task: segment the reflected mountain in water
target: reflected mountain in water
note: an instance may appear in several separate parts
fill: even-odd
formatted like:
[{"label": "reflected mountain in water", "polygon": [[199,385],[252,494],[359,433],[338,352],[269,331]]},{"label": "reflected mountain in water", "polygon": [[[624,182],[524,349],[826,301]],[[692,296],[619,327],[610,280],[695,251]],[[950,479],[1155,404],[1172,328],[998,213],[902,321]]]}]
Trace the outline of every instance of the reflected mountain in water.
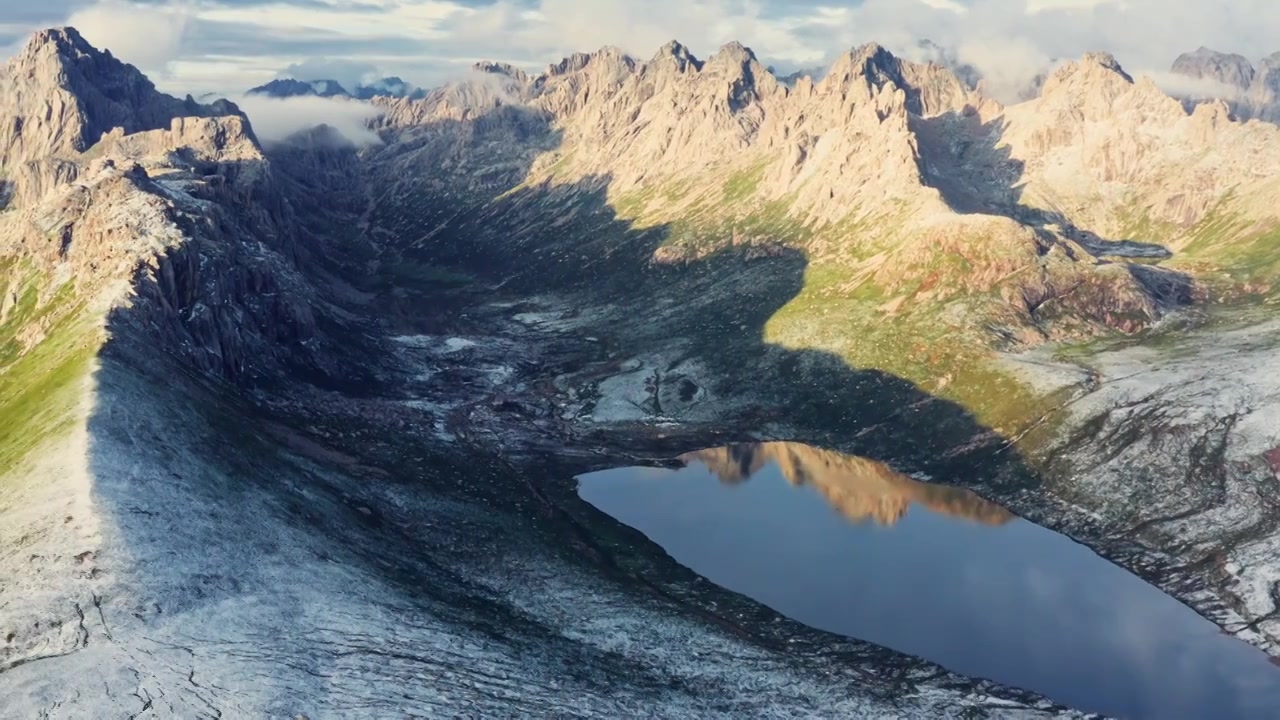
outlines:
[{"label": "reflected mountain in water", "polygon": [[871,520],[882,526],[892,526],[904,517],[912,504],[919,505],[935,513],[992,526],[1005,524],[1015,517],[1012,513],[966,489],[917,481],[879,462],[793,442],[762,442],[737,444],[682,454],[678,459],[686,465],[699,462],[726,484],[738,484],[746,481],[770,464],[775,465],[791,486],[812,486],[836,509],[852,522],[858,523]]}]

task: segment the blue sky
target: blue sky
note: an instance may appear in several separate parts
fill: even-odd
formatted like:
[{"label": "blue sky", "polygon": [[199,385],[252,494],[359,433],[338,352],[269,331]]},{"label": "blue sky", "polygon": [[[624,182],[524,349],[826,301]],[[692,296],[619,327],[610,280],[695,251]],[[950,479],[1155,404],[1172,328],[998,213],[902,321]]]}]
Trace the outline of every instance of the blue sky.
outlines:
[{"label": "blue sky", "polygon": [[535,69],[572,51],[615,45],[644,59],[669,39],[679,39],[703,57],[731,39],[751,46],[764,61],[785,69],[823,64],[847,47],[873,40],[909,55],[915,39],[927,37],[956,50],[960,57],[1000,81],[1019,82],[1054,60],[1096,49],[1111,50],[1133,71],[1164,71],[1178,53],[1204,45],[1257,58],[1280,49],[1280,1],[1271,0],[853,0],[437,0],[0,0],[0,49],[7,55],[30,31],[42,26],[74,24],[94,43],[143,68],[161,87],[175,92],[242,89],[278,76],[333,77],[347,84],[367,75],[397,74],[416,84],[431,85],[460,74],[475,60],[496,59]]}]

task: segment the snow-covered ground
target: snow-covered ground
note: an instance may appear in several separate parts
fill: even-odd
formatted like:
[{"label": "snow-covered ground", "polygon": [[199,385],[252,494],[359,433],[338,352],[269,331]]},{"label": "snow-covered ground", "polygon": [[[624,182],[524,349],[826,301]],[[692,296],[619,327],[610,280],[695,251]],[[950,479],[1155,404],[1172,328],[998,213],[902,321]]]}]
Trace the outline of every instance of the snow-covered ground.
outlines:
[{"label": "snow-covered ground", "polygon": [[1274,654],[1280,656],[1280,483],[1278,479],[1280,434],[1280,321],[1228,329],[1202,329],[1153,343],[1097,353],[1087,361],[1097,374],[1096,388],[1067,404],[1060,442],[1054,448],[1059,473],[1050,488],[1055,494],[1094,515],[1112,537],[1136,541],[1199,579],[1202,591],[1185,598],[1227,627]]}]

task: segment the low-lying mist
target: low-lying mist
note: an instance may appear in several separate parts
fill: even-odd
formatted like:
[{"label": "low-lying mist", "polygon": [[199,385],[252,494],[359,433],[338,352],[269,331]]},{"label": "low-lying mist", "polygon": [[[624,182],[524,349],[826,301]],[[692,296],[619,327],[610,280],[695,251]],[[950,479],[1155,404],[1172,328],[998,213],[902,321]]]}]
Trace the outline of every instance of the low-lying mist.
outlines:
[{"label": "low-lying mist", "polygon": [[301,97],[277,98],[261,95],[242,95],[231,98],[248,116],[259,139],[266,143],[280,142],[297,133],[321,125],[327,125],[338,131],[344,138],[359,146],[379,144],[379,138],[368,126],[369,121],[378,115],[378,109],[368,102],[341,98]]}]

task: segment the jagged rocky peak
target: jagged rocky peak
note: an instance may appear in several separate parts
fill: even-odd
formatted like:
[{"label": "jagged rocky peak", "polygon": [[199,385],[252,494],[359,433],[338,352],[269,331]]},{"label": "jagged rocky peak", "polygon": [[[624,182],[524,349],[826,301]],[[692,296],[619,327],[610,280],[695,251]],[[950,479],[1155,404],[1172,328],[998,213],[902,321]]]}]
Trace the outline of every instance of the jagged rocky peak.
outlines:
[{"label": "jagged rocky peak", "polygon": [[1063,89],[1069,89],[1073,91],[1107,88],[1115,92],[1134,84],[1134,80],[1109,52],[1088,52],[1079,60],[1065,63],[1058,67],[1045,79],[1041,92],[1042,97],[1051,95]]},{"label": "jagged rocky peak", "polygon": [[661,47],[647,66],[654,67],[672,67],[677,71],[683,73],[691,69],[696,72],[702,70],[703,62],[696,58],[688,48],[677,40],[673,40]]},{"label": "jagged rocky peak", "polygon": [[741,66],[758,61],[755,53],[749,48],[737,41],[732,41],[723,45],[708,61],[708,65]]},{"label": "jagged rocky peak", "polygon": [[1247,90],[1254,80],[1255,70],[1249,60],[1238,54],[1224,53],[1201,46],[1195,51],[1180,55],[1172,65],[1172,72],[1192,78],[1212,80],[1242,90]]},{"label": "jagged rocky peak", "polygon": [[407,97],[418,99],[425,95],[425,91],[414,87],[397,76],[389,76],[372,82],[357,84],[350,92],[338,81],[330,79],[303,80],[294,78],[279,78],[248,90],[247,94],[278,98],[307,97],[338,98],[351,98],[361,100],[369,100],[382,97],[396,98]]},{"label": "jagged rocky peak", "polygon": [[109,52],[101,52],[88,43],[75,27],[66,26],[40,30],[34,33],[28,40],[22,51],[10,61],[17,66],[29,66],[37,62],[42,57],[73,59],[81,57],[94,57],[101,54],[109,55]]},{"label": "jagged rocky peak", "polygon": [[929,39],[923,39],[916,42],[914,59],[942,66],[948,69],[970,89],[977,89],[983,79],[981,74],[975,66],[960,60],[956,52],[952,48],[944,47]]},{"label": "jagged rocky peak", "polygon": [[46,29],[35,34],[20,53],[11,59],[0,75],[0,165],[7,167],[26,166],[22,173],[9,181],[16,185],[12,194],[24,203],[33,200],[49,189],[75,176],[73,159],[112,132],[119,136],[155,130],[170,131],[176,118],[234,116],[247,127],[247,122],[234,104],[224,101],[209,105],[201,105],[189,96],[183,101],[160,92],[137,68],[117,60],[109,52],[96,50],[73,27]]},{"label": "jagged rocky peak", "polygon": [[878,63],[873,59],[882,52],[889,57],[890,61],[881,60],[879,64],[890,64],[893,56],[876,43],[869,44],[853,48],[838,56],[826,73],[821,86],[829,91],[837,88],[846,90],[856,79],[863,78],[869,80],[877,74],[873,67]]},{"label": "jagged rocky peak", "polygon": [[[904,109],[919,116],[931,116],[951,110],[957,111],[982,102],[967,82],[958,77],[951,68],[934,62],[914,62],[900,58],[878,43],[869,43],[852,49],[838,58],[826,76],[822,86],[826,92],[838,91],[846,98],[852,91],[856,97],[865,91],[870,96],[885,96],[886,89],[903,91]],[[894,103],[885,109],[893,110],[898,104]]]},{"label": "jagged rocky peak", "polygon": [[1082,58],[1081,63],[1087,66],[1096,66],[1113,73],[1121,77],[1126,81],[1130,83],[1134,82],[1133,78],[1126,72],[1112,53],[1099,51],[1093,51],[1085,54]]},{"label": "jagged rocky peak", "polygon": [[21,52],[10,61],[0,82],[0,97],[8,109],[22,119],[23,130],[17,132],[26,145],[44,130],[48,146],[34,149],[82,152],[115,126],[131,132],[167,127],[173,117],[206,116],[239,111],[233,104],[225,102],[212,106],[201,105],[191,98],[180,100],[162,93],[135,67],[119,61],[108,52],[95,49],[74,28],[64,27],[37,32]]},{"label": "jagged rocky peak", "polygon": [[627,71],[633,70],[635,66],[635,61],[618,47],[607,46],[592,53],[575,53],[565,58],[558,63],[551,64],[544,73],[544,77],[555,77],[582,71],[590,66],[599,67],[603,66],[612,69],[623,69]]},{"label": "jagged rocky peak", "polygon": [[733,41],[724,45],[706,61],[703,67],[703,73],[710,77],[729,81],[730,104],[731,108],[738,109],[753,101],[769,95],[781,87],[776,78],[759,63],[753,51],[740,43]]},{"label": "jagged rocky peak", "polygon": [[378,97],[386,97],[399,98],[403,97],[414,98],[420,98],[426,95],[426,90],[417,87],[398,76],[392,75],[377,80],[358,84],[351,94],[354,98],[362,100],[371,100]]},{"label": "jagged rocky peak", "polygon": [[510,64],[502,62],[485,61],[481,61],[473,64],[472,69],[478,73],[504,76],[522,84],[527,83],[530,79],[528,73]]},{"label": "jagged rocky peak", "polygon": [[900,87],[904,86],[903,70],[904,62],[879,43],[871,42],[851,49],[838,57],[828,72],[823,82],[828,89],[835,87],[846,89],[854,82],[864,82],[877,89],[890,82]]},{"label": "jagged rocky peak", "polygon": [[897,75],[899,68],[899,59],[885,47],[875,42],[870,42],[851,49],[847,55],[850,68],[870,79],[875,75],[890,76]]}]

